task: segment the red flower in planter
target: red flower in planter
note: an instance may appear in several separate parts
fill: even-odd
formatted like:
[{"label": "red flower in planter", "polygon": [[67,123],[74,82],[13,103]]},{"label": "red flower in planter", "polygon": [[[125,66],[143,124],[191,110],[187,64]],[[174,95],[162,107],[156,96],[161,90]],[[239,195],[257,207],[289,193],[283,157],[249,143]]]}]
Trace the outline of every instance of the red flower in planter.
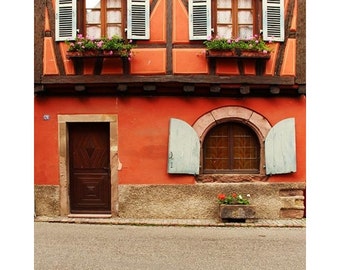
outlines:
[{"label": "red flower in planter", "polygon": [[225,194],[218,194],[218,200],[222,200],[221,201],[225,200],[226,196]]},{"label": "red flower in planter", "polygon": [[[218,194],[217,199],[218,197],[218,203],[221,204],[249,204],[249,200],[244,198],[243,198],[241,194],[236,194],[238,193],[234,192],[227,196],[226,195],[222,193]],[[247,194],[247,197],[250,198],[250,194]]]}]

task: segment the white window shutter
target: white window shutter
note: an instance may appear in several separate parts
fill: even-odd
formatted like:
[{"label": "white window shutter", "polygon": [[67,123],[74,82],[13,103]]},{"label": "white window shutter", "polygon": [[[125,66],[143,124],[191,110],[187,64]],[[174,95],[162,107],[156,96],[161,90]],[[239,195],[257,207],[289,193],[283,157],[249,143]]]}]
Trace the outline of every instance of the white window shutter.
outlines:
[{"label": "white window shutter", "polygon": [[206,40],[211,34],[211,0],[189,0],[189,40]]},{"label": "white window shutter", "polygon": [[284,41],[284,0],[263,0],[263,39],[265,40],[280,41]]},{"label": "white window shutter", "polygon": [[149,15],[150,17],[150,4],[149,0],[128,0],[128,9],[127,32],[127,38],[130,39],[145,40],[150,38],[150,20]]},{"label": "white window shutter", "polygon": [[55,18],[56,22],[55,39],[56,41],[75,40],[77,34],[76,29],[76,0],[56,0],[56,11]]},{"label": "white window shutter", "polygon": [[168,173],[177,174],[186,174],[199,175],[199,161],[200,145],[198,136],[195,130],[188,124],[186,122],[179,119],[171,118],[170,121],[169,137],[168,154]]},{"label": "white window shutter", "polygon": [[265,140],[265,149],[266,171],[266,175],[276,174],[280,174],[296,172],[296,152],[295,129],[295,118],[289,118],[281,121],[276,124],[269,132]]}]

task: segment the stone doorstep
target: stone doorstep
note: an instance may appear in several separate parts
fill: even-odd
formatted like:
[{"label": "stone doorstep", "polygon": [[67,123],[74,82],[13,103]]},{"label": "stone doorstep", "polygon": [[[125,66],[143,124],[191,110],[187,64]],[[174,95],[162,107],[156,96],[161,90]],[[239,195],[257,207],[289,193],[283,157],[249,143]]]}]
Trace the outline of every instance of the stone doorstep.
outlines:
[{"label": "stone doorstep", "polygon": [[71,218],[98,218],[96,219],[105,218],[110,218],[113,216],[110,214],[69,214],[68,217]]}]

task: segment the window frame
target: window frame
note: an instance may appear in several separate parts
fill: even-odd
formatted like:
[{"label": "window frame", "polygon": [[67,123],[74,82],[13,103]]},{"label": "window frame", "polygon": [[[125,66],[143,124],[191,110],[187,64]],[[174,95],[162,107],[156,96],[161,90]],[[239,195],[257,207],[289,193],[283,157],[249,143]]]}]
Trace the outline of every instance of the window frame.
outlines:
[{"label": "window frame", "polygon": [[[86,13],[84,0],[56,0],[55,19],[55,41],[69,41],[76,40],[77,36],[77,33],[87,37],[86,24]],[[121,0],[121,38],[125,39],[142,40],[146,40],[150,39],[150,0]],[[106,29],[106,23],[104,19],[104,24],[103,28]]]},{"label": "window frame", "polygon": [[[77,32],[82,33],[85,37],[87,36],[86,17],[86,9],[85,0],[77,0]],[[124,38],[125,36],[125,30],[127,26],[127,1],[123,0],[121,0],[121,37]],[[111,38],[107,36],[107,16],[103,17],[102,15],[101,17],[101,25],[100,23],[101,31],[101,37],[106,37]],[[105,15],[107,12],[107,0],[101,0],[101,16],[103,12]]]},{"label": "window frame", "polygon": [[[253,35],[257,34],[261,34],[260,33],[262,22],[262,5],[260,1],[254,0],[250,0],[252,1],[253,19]],[[231,0],[232,4],[231,10],[232,14],[232,23],[231,21],[232,29],[232,34],[231,38],[238,38],[239,36],[238,29],[240,24],[237,23],[238,18],[237,16],[237,12],[238,10],[237,5],[239,0]],[[212,26],[213,36],[214,36],[218,35],[217,30],[217,10],[218,12],[217,4],[218,0],[211,0],[212,2],[212,18],[211,16]]]},{"label": "window frame", "polygon": [[[231,182],[254,181],[265,181],[267,178],[265,166],[265,139],[272,126],[264,116],[250,109],[239,106],[222,106],[224,107],[217,108],[207,112],[197,119],[195,123],[192,126],[196,132],[200,142],[200,154],[199,158],[200,168],[196,181],[201,182]],[[220,123],[226,122],[227,121],[237,121],[246,124],[256,133],[260,144],[260,163],[259,172],[256,174],[204,174],[203,171],[203,148],[202,143],[209,130],[214,126]]]},{"label": "window frame", "polygon": [[[240,121],[224,121],[211,126],[207,131],[202,142],[202,157],[201,166],[203,174],[260,174],[261,155],[261,146],[259,138],[255,131],[249,125],[245,124]],[[251,137],[255,140],[256,146],[257,156],[256,158],[257,168],[249,169],[237,169],[233,168],[235,158],[233,150],[236,145],[233,136],[228,136],[228,159],[229,161],[228,168],[214,169],[207,169],[205,164],[206,162],[206,155],[207,147],[206,143],[213,130],[218,127],[223,127],[227,127],[228,135],[232,135],[236,126],[240,126],[250,133]]]},{"label": "window frame", "polygon": [[[253,35],[260,33],[265,41],[271,41],[282,42],[285,40],[284,25],[285,16],[284,9],[284,0],[252,0],[253,2],[255,12],[253,18],[254,22],[253,27]],[[216,36],[217,26],[217,0],[188,0],[189,8],[188,7],[189,28],[189,40],[193,41],[198,40],[205,40],[211,38],[211,36]],[[206,17],[203,12],[200,16],[194,16],[193,7],[195,1],[202,3],[205,1]],[[194,33],[193,28],[198,25],[200,28],[201,33],[203,33],[204,22],[206,29],[206,36],[202,34],[196,34]],[[239,37],[231,37],[235,39]]]}]

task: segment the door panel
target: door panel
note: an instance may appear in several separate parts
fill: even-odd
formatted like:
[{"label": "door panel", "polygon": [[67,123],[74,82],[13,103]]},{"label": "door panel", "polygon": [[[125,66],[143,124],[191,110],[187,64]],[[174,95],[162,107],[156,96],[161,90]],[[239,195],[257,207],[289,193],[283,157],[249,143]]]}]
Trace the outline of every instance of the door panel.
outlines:
[{"label": "door panel", "polygon": [[109,123],[69,123],[69,140],[70,172],[70,203],[71,213],[111,213],[111,193],[110,174],[109,143]]}]

